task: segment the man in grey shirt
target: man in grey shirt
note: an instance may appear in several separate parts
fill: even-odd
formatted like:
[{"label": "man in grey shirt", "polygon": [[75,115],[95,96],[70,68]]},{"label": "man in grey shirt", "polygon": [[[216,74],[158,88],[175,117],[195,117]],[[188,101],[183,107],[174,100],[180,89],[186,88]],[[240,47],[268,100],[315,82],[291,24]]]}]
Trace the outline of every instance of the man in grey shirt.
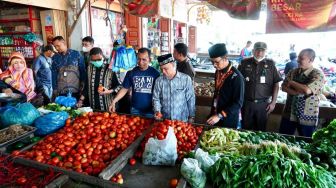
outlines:
[{"label": "man in grey shirt", "polygon": [[195,95],[193,86],[191,78],[187,75],[176,70],[176,66],[171,54],[167,54],[158,57],[158,61],[162,70],[163,74],[156,81],[154,87],[153,95],[154,117],[159,120],[162,116],[165,120],[166,119],[178,120],[186,122],[193,122],[195,114]]}]

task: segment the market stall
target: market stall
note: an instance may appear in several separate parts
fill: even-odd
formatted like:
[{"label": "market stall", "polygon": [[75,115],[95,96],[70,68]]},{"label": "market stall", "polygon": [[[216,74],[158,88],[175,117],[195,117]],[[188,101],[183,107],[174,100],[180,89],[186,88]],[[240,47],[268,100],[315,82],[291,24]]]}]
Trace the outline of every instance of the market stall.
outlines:
[{"label": "market stall", "polygon": [[[218,186],[222,184],[230,185],[241,179],[244,175],[239,176],[236,180],[220,179],[215,175],[220,171],[231,176],[229,168],[241,168],[241,174],[248,173],[250,168],[243,165],[253,160],[260,161],[260,167],[255,168],[265,168],[272,163],[268,159],[272,158],[279,165],[289,160],[292,165],[298,165],[308,173],[312,173],[309,169],[313,169],[321,174],[321,178],[317,180],[307,174],[304,179],[296,180],[290,175],[286,176],[287,182],[298,183],[305,181],[311,185],[319,185],[324,181],[331,185],[336,185],[336,179],[329,173],[334,173],[333,155],[334,151],[333,146],[328,144],[333,140],[332,133],[336,121],[331,122],[329,126],[315,133],[312,139],[271,133],[244,131],[185,123],[177,121],[165,120],[161,122],[151,122],[140,117],[121,115],[98,112],[90,112],[73,119],[66,120],[63,127],[47,135],[41,139],[35,139],[26,146],[17,148],[13,151],[6,147],[1,154],[7,157],[9,152],[14,159],[14,164],[19,164],[29,168],[33,167],[42,171],[50,169],[57,175],[64,174],[62,185],[75,185],[81,182],[84,187],[92,185],[103,187],[114,187],[121,184],[127,187],[167,187],[172,183],[179,183],[179,187],[186,187],[200,185],[213,185]],[[161,153],[166,146],[149,147],[150,143],[159,141],[163,142],[174,138],[177,139],[174,158],[174,149]],[[280,182],[285,173],[279,169],[279,177],[270,174]],[[227,160],[232,160],[232,165],[241,161],[240,166],[225,166]],[[272,185],[271,181],[264,179],[261,185]],[[258,177],[261,173],[256,169],[255,173]],[[200,166],[193,166],[197,160]],[[22,175],[29,181],[30,176]],[[52,178],[46,183],[53,183]],[[168,146],[174,142],[167,142]],[[282,184],[289,186],[286,182]],[[143,182],[140,186],[139,181]]]}]

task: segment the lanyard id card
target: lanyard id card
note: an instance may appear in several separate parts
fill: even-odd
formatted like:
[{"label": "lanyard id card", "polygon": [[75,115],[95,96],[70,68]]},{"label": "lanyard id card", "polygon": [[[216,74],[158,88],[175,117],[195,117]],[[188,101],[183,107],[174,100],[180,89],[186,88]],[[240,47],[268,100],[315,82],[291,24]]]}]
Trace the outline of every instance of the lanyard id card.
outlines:
[{"label": "lanyard id card", "polygon": [[261,76],[260,79],[260,83],[266,83],[266,79],[265,76]]}]

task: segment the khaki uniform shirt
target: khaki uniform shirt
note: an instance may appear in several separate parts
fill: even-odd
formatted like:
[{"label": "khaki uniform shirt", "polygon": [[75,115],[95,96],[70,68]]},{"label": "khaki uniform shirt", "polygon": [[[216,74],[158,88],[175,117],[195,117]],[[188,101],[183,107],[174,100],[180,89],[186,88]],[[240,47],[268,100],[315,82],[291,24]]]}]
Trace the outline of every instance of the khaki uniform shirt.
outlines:
[{"label": "khaki uniform shirt", "polygon": [[282,79],[278,71],[275,66],[275,62],[272,60],[267,58],[261,61],[257,64],[255,59],[252,57],[243,60],[239,66],[238,69],[242,74],[245,80],[245,100],[251,101],[258,100],[268,99],[272,96],[274,84],[279,83]]}]

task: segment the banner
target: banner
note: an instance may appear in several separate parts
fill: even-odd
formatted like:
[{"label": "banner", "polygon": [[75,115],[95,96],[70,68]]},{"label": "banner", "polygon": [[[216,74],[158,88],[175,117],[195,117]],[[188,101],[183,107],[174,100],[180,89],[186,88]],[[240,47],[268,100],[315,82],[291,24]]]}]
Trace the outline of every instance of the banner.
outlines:
[{"label": "banner", "polygon": [[123,3],[124,9],[130,13],[131,14],[140,17],[154,17],[158,15],[159,0],[124,0]]},{"label": "banner", "polygon": [[227,12],[231,17],[236,18],[250,20],[254,20],[259,19],[259,17],[261,6],[261,0],[210,0],[207,2],[214,6]]},{"label": "banner", "polygon": [[273,33],[296,32],[315,32],[336,30],[336,0],[268,0],[267,16],[266,33]]}]

